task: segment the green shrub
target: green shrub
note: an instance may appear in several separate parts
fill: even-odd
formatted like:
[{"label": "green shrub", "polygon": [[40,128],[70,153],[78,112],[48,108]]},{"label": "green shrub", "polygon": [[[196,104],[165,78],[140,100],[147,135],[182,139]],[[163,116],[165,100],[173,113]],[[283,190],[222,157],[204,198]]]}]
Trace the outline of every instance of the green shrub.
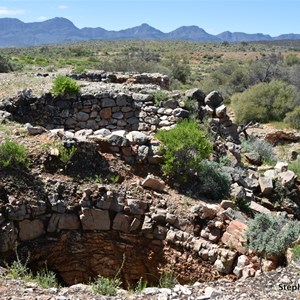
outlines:
[{"label": "green shrub", "polygon": [[75,153],[76,153],[77,149],[75,146],[73,146],[70,148],[65,147],[61,145],[59,145],[58,148],[59,154],[59,158],[65,165],[71,160]]},{"label": "green shrub", "polygon": [[20,145],[13,141],[7,140],[5,142],[0,145],[0,167],[5,168],[16,167],[27,168],[29,164],[28,152],[27,152],[26,148],[22,145]]},{"label": "green shrub", "polygon": [[160,90],[158,90],[153,93],[153,99],[156,106],[159,106],[161,101],[166,101],[168,98],[169,97],[167,92]]},{"label": "green shrub", "polygon": [[208,195],[214,199],[219,199],[223,197],[229,193],[231,184],[231,176],[226,173],[221,171],[221,167],[218,163],[211,161],[207,160],[203,160],[200,164],[200,171],[198,176],[200,183],[200,188],[201,193]]},{"label": "green shrub", "polygon": [[245,153],[246,152],[254,152],[259,154],[264,164],[274,165],[273,164],[277,161],[276,157],[274,153],[274,150],[272,145],[266,141],[262,139],[259,139],[252,135],[250,135],[248,140],[242,142],[242,147]]},{"label": "green shrub", "polygon": [[136,284],[135,287],[134,291],[136,292],[140,292],[144,290],[146,287],[147,289],[148,284],[147,281],[143,280],[143,278],[141,277]]},{"label": "green shrub", "polygon": [[7,272],[6,276],[13,279],[19,279],[27,281],[32,279],[32,274],[27,266],[29,258],[29,256],[27,259],[24,264],[22,261],[21,261],[18,255],[18,253],[16,253],[16,260],[13,261],[11,265],[7,265]]},{"label": "green shrub", "polygon": [[0,73],[6,73],[14,70],[13,66],[9,61],[9,60],[4,57],[0,55]]},{"label": "green shrub", "polygon": [[257,214],[254,219],[249,222],[247,231],[246,232],[246,236],[248,240],[248,247],[258,253],[264,255],[279,255],[283,254],[290,245],[299,237],[300,231],[300,222],[298,221],[287,220],[282,217],[278,217],[271,215],[261,214]]},{"label": "green shrub", "polygon": [[41,271],[37,272],[37,274],[34,279],[41,287],[46,288],[52,288],[59,287],[59,285],[56,275],[53,271],[48,270],[47,266],[44,267],[46,268]]},{"label": "green shrub", "polygon": [[121,285],[121,281],[120,280],[115,278],[114,279],[110,279],[105,277],[98,276],[100,277],[93,283],[92,284],[92,290],[96,293],[103,295],[115,296],[117,294],[117,290],[120,286]]},{"label": "green shrub", "polygon": [[53,85],[52,90],[55,95],[60,95],[58,94],[65,95],[76,95],[80,91],[80,87],[79,86],[75,80],[66,76],[58,76],[54,81]]},{"label": "green shrub", "polygon": [[177,279],[173,271],[171,270],[164,270],[164,271],[161,275],[159,279],[159,287],[162,288],[169,288],[169,289],[174,287],[177,283]]},{"label": "green shrub", "polygon": [[157,132],[155,136],[161,141],[164,151],[164,157],[163,170],[165,174],[177,178],[181,181],[187,181],[188,177],[194,175],[200,171],[200,162],[204,159],[208,158],[212,150],[212,146],[207,140],[203,131],[199,127],[196,121],[192,120],[184,120],[176,125],[175,127],[170,130],[161,130]]},{"label": "green shrub", "polygon": [[300,180],[300,158],[296,158],[298,159],[289,163],[288,169],[294,172],[298,177]]},{"label": "green shrub", "polygon": [[296,104],[296,92],[295,87],[281,81],[276,80],[269,83],[261,83],[251,87],[244,92],[239,94],[235,94],[232,98],[232,106],[236,116],[237,123],[241,124],[245,124],[251,121],[264,123],[272,121],[281,121],[287,113],[293,110]]},{"label": "green shrub", "polygon": [[292,111],[287,113],[285,118],[284,121],[287,124],[291,127],[295,129],[300,129],[300,106],[298,106]]}]

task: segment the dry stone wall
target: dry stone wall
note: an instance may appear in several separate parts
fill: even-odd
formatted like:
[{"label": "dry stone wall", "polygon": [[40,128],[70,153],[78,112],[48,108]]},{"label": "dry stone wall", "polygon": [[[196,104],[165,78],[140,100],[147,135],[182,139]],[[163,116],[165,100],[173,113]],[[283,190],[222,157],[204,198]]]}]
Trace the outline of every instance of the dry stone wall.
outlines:
[{"label": "dry stone wall", "polygon": [[39,98],[31,96],[30,92],[25,91],[14,100],[13,104],[9,101],[2,103],[1,108],[11,113],[15,121],[23,122],[28,122],[34,125],[39,125],[48,129],[59,128],[77,131],[83,129],[89,129],[96,130],[105,128],[113,131],[123,129],[127,131],[155,131],[159,128],[168,127],[173,125],[184,117],[188,117],[189,112],[180,107],[178,101],[173,99],[165,103],[164,107],[159,107],[154,105],[154,100],[152,94],[129,92],[115,92],[111,91],[81,94],[75,97],[67,97],[55,96],[50,93],[48,93]]},{"label": "dry stone wall", "polygon": [[72,78],[78,80],[86,80],[94,82],[99,82],[120,83],[143,84],[154,84],[159,86],[164,89],[169,89],[169,85],[170,81],[168,76],[157,73],[130,73],[128,72],[124,73],[118,72],[120,73],[116,73],[101,71],[89,71],[89,72],[78,74],[72,74],[68,76]]}]

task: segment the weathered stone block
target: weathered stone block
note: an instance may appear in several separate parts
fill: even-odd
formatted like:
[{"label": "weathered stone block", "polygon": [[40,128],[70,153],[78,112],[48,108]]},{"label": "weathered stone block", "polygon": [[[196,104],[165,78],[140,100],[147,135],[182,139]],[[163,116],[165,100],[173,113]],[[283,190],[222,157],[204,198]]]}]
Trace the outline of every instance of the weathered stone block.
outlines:
[{"label": "weathered stone block", "polygon": [[111,224],[111,223],[108,210],[93,209],[86,208],[82,209],[82,214],[80,215],[80,219],[82,226],[84,230],[110,230]]},{"label": "weathered stone block", "polygon": [[39,237],[45,233],[44,225],[42,221],[38,219],[30,220],[26,220],[19,222],[20,233],[19,231],[19,237],[21,241],[31,240],[35,239]]}]

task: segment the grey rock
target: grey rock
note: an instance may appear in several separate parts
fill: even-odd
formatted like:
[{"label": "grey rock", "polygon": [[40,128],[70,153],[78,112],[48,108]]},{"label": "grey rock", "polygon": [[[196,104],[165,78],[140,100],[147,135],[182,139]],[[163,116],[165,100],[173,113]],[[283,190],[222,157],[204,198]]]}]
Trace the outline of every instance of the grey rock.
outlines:
[{"label": "grey rock", "polygon": [[103,98],[105,99],[101,99],[101,106],[104,108],[108,107],[112,107],[116,106],[116,104],[115,100],[114,100],[110,98]]},{"label": "grey rock", "polygon": [[179,104],[177,100],[174,99],[170,99],[163,102],[163,107],[165,108],[169,108],[174,109],[179,106]]},{"label": "grey rock", "polygon": [[189,117],[189,111],[185,110],[181,108],[177,108],[173,110],[173,114],[175,117],[179,117],[184,118]]},{"label": "grey rock", "polygon": [[41,126],[33,126],[29,124],[30,125],[25,125],[26,130],[28,135],[37,135],[43,133],[48,131],[43,127]]},{"label": "grey rock", "polygon": [[200,103],[198,104],[202,106],[204,105],[204,101],[206,96],[204,92],[197,88],[195,88],[193,89],[188,90],[185,92],[185,96],[191,99],[194,99],[198,101]]},{"label": "grey rock", "polygon": [[133,100],[139,102],[144,102],[151,101],[153,98],[153,96],[148,94],[144,94],[134,93],[132,95]]},{"label": "grey rock", "polygon": [[141,132],[137,131],[132,131],[126,135],[126,137],[130,142],[132,144],[144,145],[145,144],[149,141],[149,136]]},{"label": "grey rock", "polygon": [[94,132],[94,135],[96,136],[100,135],[99,136],[105,137],[110,135],[111,133],[111,131],[105,128],[101,128],[103,129],[100,129]]},{"label": "grey rock", "polygon": [[124,118],[124,116],[122,112],[116,112],[112,114],[112,118],[118,119],[119,120]]},{"label": "grey rock", "polygon": [[90,116],[89,115],[88,113],[81,111],[79,112],[75,115],[75,119],[76,117],[77,121],[82,122],[84,122],[88,120]]},{"label": "grey rock", "polygon": [[149,150],[150,151],[148,146],[143,145],[139,147],[138,150],[137,159],[141,161],[145,160],[145,158],[146,160],[149,154]]},{"label": "grey rock", "polygon": [[12,114],[6,111],[0,110],[0,123],[1,123],[12,120]]},{"label": "grey rock", "polygon": [[109,136],[108,135],[108,140],[109,144],[113,146],[126,147],[130,145],[130,143],[128,139],[119,135],[114,132]]},{"label": "grey rock", "polygon": [[220,106],[223,101],[223,97],[220,93],[216,91],[212,91],[212,92],[208,94],[205,98],[205,104],[213,108],[218,108],[216,107]]}]

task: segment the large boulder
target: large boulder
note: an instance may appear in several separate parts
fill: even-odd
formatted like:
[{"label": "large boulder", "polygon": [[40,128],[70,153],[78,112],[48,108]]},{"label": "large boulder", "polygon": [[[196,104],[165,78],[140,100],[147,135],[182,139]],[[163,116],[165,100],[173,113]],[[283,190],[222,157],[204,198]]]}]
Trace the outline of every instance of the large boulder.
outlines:
[{"label": "large boulder", "polygon": [[208,94],[205,98],[205,104],[209,106],[209,107],[216,108],[219,106],[220,106],[223,101],[223,97],[220,92],[216,91],[212,91],[212,92]]}]

